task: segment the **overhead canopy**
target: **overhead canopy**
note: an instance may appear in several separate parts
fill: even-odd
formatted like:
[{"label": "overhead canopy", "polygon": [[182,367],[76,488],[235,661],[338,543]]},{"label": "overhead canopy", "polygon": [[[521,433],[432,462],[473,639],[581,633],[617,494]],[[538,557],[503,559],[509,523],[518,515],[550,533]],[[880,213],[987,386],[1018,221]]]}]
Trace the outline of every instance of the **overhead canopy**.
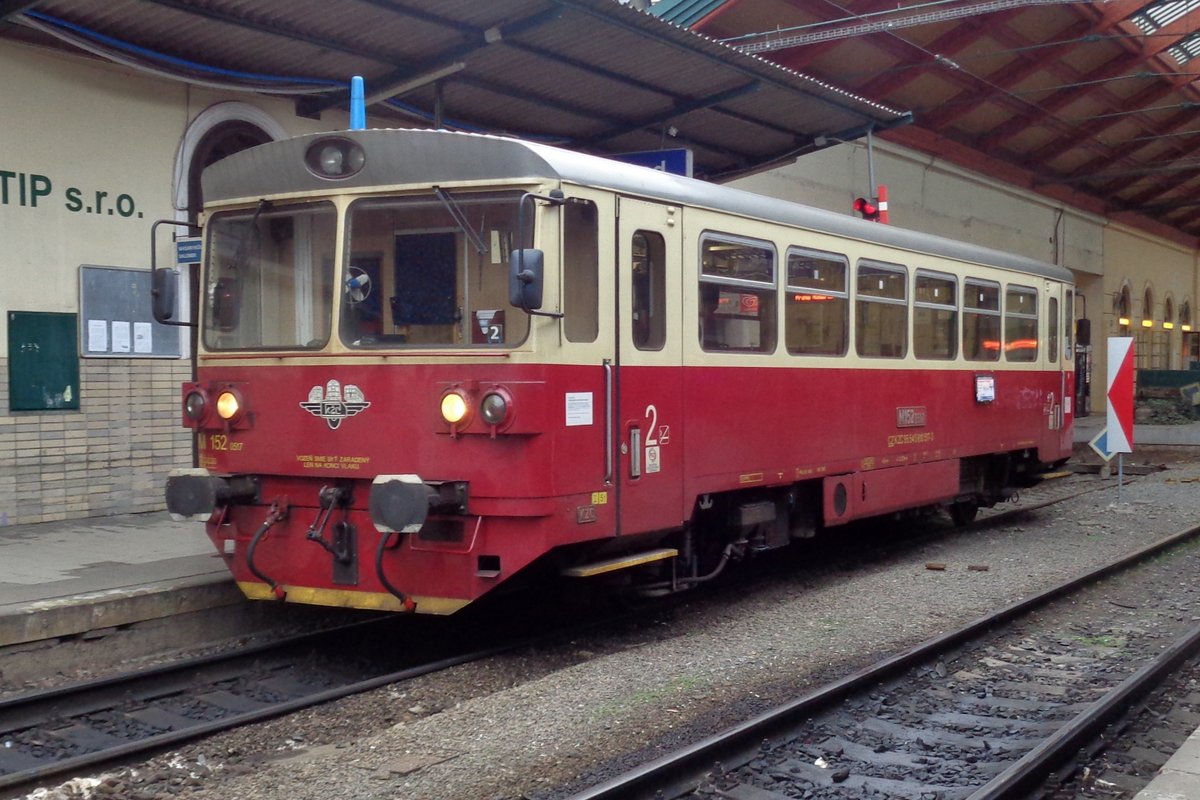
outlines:
[{"label": "overhead canopy", "polygon": [[347,104],[349,77],[365,77],[369,125],[432,125],[511,134],[601,154],[690,147],[697,176],[721,179],[759,170],[833,143],[908,123],[908,114],[731,48],[611,0],[352,0],[335,3],[317,0],[0,0],[0,35],[77,50],[185,81],[294,97],[298,113],[310,115]]},{"label": "overhead canopy", "polygon": [[913,110],[914,124],[887,134],[886,138],[1113,219],[1131,222],[1195,247],[1200,236],[1200,6],[1199,0],[1107,0],[1103,2],[1070,2],[1054,0],[948,0],[934,3],[887,0],[660,0],[654,13],[790,68],[828,77],[882,103]]}]

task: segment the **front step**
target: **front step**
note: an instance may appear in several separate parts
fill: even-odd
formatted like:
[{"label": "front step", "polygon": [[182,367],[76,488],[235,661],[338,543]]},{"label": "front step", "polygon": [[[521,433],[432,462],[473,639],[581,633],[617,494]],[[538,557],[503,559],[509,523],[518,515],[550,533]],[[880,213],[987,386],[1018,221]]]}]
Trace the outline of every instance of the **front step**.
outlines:
[{"label": "front step", "polygon": [[678,556],[678,550],[673,548],[661,548],[622,556],[592,563],[564,569],[561,574],[571,577],[590,577],[602,574],[635,567]]}]

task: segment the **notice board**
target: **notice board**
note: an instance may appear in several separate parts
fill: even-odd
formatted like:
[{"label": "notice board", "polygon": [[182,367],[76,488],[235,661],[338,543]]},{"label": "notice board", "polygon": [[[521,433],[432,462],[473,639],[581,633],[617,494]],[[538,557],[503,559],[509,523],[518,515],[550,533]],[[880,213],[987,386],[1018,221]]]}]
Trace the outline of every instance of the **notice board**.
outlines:
[{"label": "notice board", "polygon": [[151,302],[151,275],[150,270],[90,265],[80,265],[80,312],[79,351],[85,357],[146,358],[179,358],[181,354],[180,330],[178,326],[163,325],[154,320]]},{"label": "notice board", "polygon": [[9,405],[11,411],[76,410],[80,408],[79,360],[77,350],[77,315],[69,313],[32,312],[9,311],[8,316]]}]

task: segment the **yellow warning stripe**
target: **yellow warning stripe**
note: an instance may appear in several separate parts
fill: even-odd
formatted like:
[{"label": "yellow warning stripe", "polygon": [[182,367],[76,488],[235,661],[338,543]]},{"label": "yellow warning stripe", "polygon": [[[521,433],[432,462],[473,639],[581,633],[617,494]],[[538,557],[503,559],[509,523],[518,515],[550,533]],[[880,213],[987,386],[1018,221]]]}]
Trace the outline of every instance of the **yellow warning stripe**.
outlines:
[{"label": "yellow warning stripe", "polygon": [[[404,611],[404,607],[396,597],[388,593],[327,589],[281,585],[281,589],[286,593],[285,601],[304,604],[386,611]],[[466,606],[470,601],[465,599],[421,596],[411,596],[411,600],[416,603],[418,612],[439,615],[449,615]],[[254,600],[277,600],[269,585],[258,582],[239,581],[238,586],[247,598]]]},{"label": "yellow warning stripe", "polygon": [[564,569],[561,574],[572,577],[590,577],[596,575],[634,567],[660,560],[678,556],[678,551],[673,548],[663,548],[615,558],[576,567]]}]

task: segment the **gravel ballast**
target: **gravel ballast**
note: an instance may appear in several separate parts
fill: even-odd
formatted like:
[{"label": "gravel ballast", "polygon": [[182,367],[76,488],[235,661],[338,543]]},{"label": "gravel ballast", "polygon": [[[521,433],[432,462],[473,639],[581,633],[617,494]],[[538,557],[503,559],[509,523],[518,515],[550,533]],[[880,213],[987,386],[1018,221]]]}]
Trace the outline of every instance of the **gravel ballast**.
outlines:
[{"label": "gravel ballast", "polygon": [[[935,533],[911,533],[868,563],[827,557],[814,564],[804,559],[827,551],[803,549],[785,556],[792,570],[771,569],[756,582],[698,591],[684,606],[646,610],[644,621],[601,635],[481,662],[198,742],[143,765],[29,795],[35,797],[119,796],[136,800],[170,797],[313,800],[473,799],[562,796],[569,785],[579,786],[756,714],[772,704],[1081,573],[1170,534],[1200,524],[1200,463],[1174,453],[1138,453],[1168,467],[1124,487],[1118,506],[1115,480],[1104,481],[1102,490],[960,533],[935,524]],[[1082,485],[1097,478],[1067,478]]]}]

